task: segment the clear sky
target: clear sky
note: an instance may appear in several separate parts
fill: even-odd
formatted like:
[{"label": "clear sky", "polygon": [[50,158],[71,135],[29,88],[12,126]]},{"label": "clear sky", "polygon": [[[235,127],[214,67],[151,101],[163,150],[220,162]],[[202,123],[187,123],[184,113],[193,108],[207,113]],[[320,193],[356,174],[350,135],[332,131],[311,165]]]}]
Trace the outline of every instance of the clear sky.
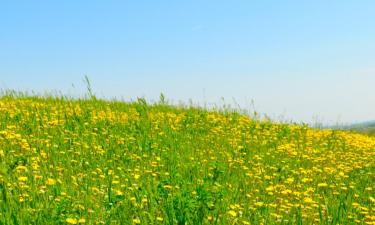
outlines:
[{"label": "clear sky", "polygon": [[349,0],[283,1],[276,0],[254,1],[221,1],[215,0],[163,1],[124,0],[120,1],[78,1],[74,0],[54,1],[32,1],[2,0],[0,4],[0,88],[35,91],[57,90],[73,94],[85,92],[82,79],[86,74],[90,77],[95,93],[100,97],[114,97],[128,99],[140,97],[156,100],[162,91],[170,101],[189,101],[222,104],[222,97],[226,103],[233,103],[233,98],[243,108],[249,108],[253,99],[256,111],[269,114],[273,118],[282,118],[308,122],[317,120],[324,123],[341,122],[355,122],[375,119],[375,1],[370,0],[356,1]]}]

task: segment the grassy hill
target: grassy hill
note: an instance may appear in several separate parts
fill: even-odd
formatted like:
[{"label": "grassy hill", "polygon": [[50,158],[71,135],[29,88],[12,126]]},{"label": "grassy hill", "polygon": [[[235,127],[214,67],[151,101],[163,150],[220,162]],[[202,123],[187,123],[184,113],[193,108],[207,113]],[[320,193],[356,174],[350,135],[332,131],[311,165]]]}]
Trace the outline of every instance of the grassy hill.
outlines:
[{"label": "grassy hill", "polygon": [[274,123],[270,121],[256,121],[234,112],[219,112],[200,109],[171,107],[162,102],[150,105],[141,99],[132,103],[101,101],[95,99],[71,100],[64,98],[49,98],[2,96],[0,100],[0,224],[257,224],[375,224],[375,138],[343,131],[312,129],[306,126]]}]

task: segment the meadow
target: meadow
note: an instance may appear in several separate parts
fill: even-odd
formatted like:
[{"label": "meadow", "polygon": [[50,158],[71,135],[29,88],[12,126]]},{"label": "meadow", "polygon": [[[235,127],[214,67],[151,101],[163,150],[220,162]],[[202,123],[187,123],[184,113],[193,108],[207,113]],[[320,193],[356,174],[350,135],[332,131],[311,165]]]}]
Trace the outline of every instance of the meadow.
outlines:
[{"label": "meadow", "polygon": [[163,101],[151,104],[142,99],[132,102],[105,101],[94,98],[74,99],[63,97],[42,97],[3,95],[0,99],[0,224],[229,224],[375,224],[375,138],[351,132],[314,129],[306,125],[277,123],[267,120],[257,120],[230,110],[217,111],[188,107],[170,106]]}]

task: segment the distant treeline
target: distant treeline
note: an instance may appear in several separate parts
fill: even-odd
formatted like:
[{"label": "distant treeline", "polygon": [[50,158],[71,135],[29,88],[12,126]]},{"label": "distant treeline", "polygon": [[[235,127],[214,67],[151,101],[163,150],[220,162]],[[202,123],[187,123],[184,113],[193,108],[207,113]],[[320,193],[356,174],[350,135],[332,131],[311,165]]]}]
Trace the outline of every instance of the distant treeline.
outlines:
[{"label": "distant treeline", "polygon": [[375,136],[375,122],[372,121],[372,122],[365,123],[357,125],[351,127],[351,130],[353,130],[357,132],[362,133],[369,135]]},{"label": "distant treeline", "polygon": [[368,135],[375,136],[375,127],[365,127],[367,128],[363,128],[353,129],[356,131],[360,133],[363,133]]}]

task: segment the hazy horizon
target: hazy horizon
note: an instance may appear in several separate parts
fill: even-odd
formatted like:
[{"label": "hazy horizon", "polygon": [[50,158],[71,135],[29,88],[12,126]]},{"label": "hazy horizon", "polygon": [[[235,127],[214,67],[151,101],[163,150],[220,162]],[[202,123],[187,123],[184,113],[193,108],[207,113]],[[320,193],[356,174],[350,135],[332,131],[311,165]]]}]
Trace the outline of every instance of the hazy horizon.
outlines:
[{"label": "hazy horizon", "polygon": [[374,64],[375,58],[375,2],[369,1],[354,2],[350,1],[320,1],[308,2],[292,1],[236,2],[198,1],[181,2],[111,1],[103,2],[99,1],[81,2],[71,1],[42,3],[22,1],[0,2],[0,88],[42,92],[54,90],[66,94],[79,95],[86,91],[83,79],[86,74],[90,78],[94,92],[100,97],[130,100],[139,97],[156,100],[162,92],[170,101],[187,103],[191,100],[198,104],[232,104],[234,99],[244,109],[255,110],[274,119],[281,118],[298,122],[331,124],[370,121],[375,119],[375,68]]}]

